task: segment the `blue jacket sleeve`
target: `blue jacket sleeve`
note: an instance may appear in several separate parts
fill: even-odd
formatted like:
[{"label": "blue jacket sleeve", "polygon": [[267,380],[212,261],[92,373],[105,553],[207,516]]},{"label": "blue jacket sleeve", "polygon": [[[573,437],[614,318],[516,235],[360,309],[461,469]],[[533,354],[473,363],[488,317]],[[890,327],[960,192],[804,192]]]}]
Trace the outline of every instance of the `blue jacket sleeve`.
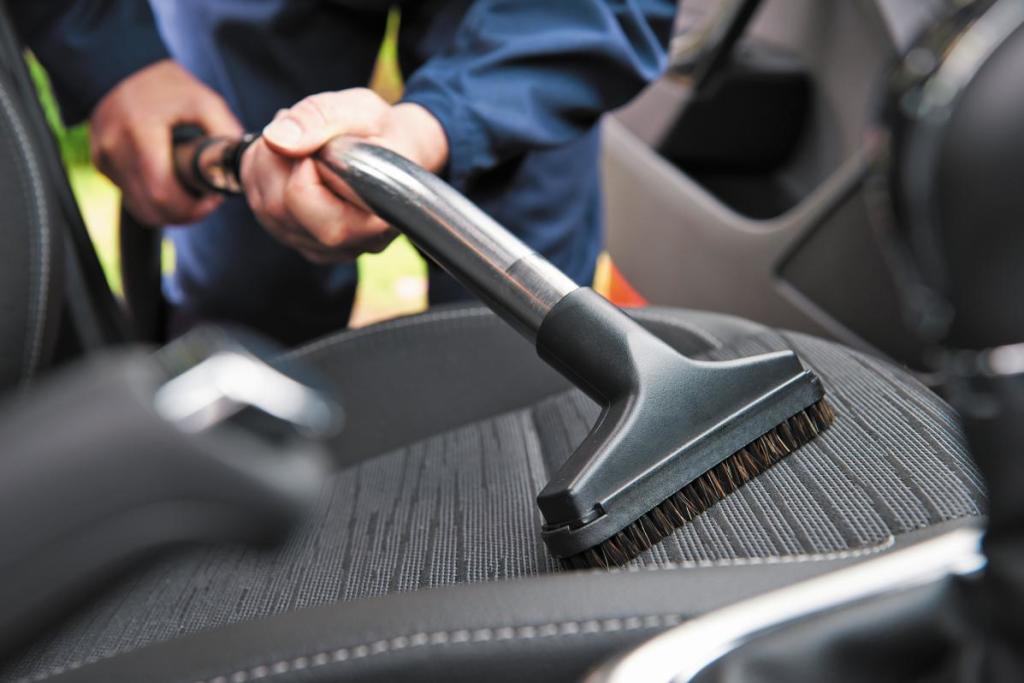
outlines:
[{"label": "blue jacket sleeve", "polygon": [[476,174],[525,151],[567,143],[593,126],[601,114],[625,103],[664,70],[676,0],[478,0],[471,4],[450,41],[410,76],[403,100],[424,106],[439,119],[449,139],[450,157],[447,174],[450,182],[461,189]]},{"label": "blue jacket sleeve", "polygon": [[124,77],[154,62],[167,57],[167,51],[160,37],[148,2],[141,0],[18,0],[7,3],[14,24],[21,38],[36,55],[49,72],[65,121],[70,124],[87,118],[98,101]]}]

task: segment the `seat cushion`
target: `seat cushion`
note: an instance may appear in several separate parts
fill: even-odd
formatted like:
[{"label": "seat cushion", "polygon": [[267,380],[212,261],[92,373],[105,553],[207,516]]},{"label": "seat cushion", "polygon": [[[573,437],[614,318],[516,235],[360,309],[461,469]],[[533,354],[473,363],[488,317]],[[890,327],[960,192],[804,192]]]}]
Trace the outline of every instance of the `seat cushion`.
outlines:
[{"label": "seat cushion", "polygon": [[791,347],[822,379],[839,417],[831,429],[620,571],[563,573],[540,541],[535,495],[596,420],[597,407],[547,369],[501,322],[482,309],[456,307],[326,339],[298,353],[336,381],[344,396],[353,427],[334,444],[341,468],[326,484],[316,511],[282,548],[267,551],[229,547],[199,548],[165,559],[120,584],[7,666],[0,680],[192,680],[216,683],[273,677],[282,680],[431,680],[435,678],[515,680],[528,674],[542,680],[574,676],[614,650],[695,614],[886,550],[980,515],[984,492],[949,407],[907,374],[882,361],[805,335],[783,334],[728,317],[654,309],[637,312],[641,321],[686,353],[719,360]]}]

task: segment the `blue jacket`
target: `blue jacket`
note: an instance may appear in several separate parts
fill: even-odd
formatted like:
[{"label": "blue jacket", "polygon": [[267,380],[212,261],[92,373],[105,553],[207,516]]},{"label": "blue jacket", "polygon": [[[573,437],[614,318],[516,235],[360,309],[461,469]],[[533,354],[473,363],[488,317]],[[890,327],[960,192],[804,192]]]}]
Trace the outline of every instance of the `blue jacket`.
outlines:
[{"label": "blue jacket", "polygon": [[[425,106],[442,122],[452,150],[445,178],[579,282],[590,281],[601,240],[597,121],[601,114],[624,103],[661,72],[676,0],[409,0],[401,4],[400,60],[407,78],[404,99]],[[369,79],[386,23],[388,0],[151,0],[156,20],[140,0],[55,0],[9,3],[19,27],[51,73],[67,119],[81,119],[114,83],[136,69],[170,53],[224,95],[247,127],[258,131],[279,109],[315,92],[365,85]],[[177,248],[177,269],[164,288],[171,301],[194,318],[226,318],[253,325],[292,341],[344,325],[356,276],[354,266],[312,266],[258,229],[243,202],[231,202],[200,226],[170,232]],[[432,301],[458,297],[457,290],[439,277],[432,279]]]}]

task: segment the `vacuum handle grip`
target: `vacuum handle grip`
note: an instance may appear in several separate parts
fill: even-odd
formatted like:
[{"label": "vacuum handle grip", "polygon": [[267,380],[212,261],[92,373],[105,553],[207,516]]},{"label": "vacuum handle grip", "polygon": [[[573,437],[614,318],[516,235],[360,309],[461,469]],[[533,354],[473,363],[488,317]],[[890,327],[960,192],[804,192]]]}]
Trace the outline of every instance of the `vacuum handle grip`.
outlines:
[{"label": "vacuum handle grip", "polygon": [[408,236],[413,243],[531,341],[535,341],[537,331],[549,311],[568,294],[579,288],[573,281],[440,178],[391,150],[353,138],[339,137],[327,143],[315,156],[323,181],[338,194],[358,197],[365,206]]}]

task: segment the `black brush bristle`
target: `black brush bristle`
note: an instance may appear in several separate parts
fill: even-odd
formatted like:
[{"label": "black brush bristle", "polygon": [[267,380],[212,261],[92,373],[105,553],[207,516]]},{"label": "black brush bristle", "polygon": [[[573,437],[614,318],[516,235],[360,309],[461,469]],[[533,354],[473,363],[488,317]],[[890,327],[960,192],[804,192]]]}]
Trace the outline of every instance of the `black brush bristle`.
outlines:
[{"label": "black brush bristle", "polygon": [[688,522],[811,440],[833,423],[836,415],[826,400],[822,398],[807,408],[797,413],[733,454],[665,500],[630,525],[602,543],[583,552],[562,560],[564,565],[570,568],[609,568],[625,564],[669,535],[677,528]]}]

